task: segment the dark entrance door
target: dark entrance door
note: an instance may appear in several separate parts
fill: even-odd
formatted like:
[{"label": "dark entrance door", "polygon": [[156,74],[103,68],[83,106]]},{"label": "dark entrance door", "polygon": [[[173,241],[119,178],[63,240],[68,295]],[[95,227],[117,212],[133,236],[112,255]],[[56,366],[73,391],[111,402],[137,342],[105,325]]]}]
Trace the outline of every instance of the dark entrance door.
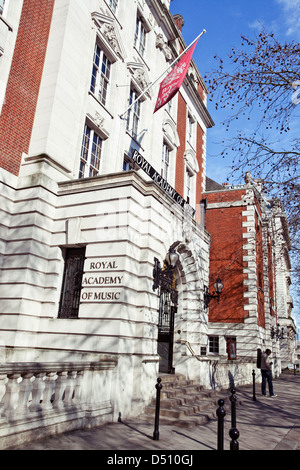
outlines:
[{"label": "dark entrance door", "polygon": [[161,289],[159,301],[159,314],[158,337],[158,353],[160,357],[160,362],[159,371],[166,373],[174,373],[175,369],[173,366],[173,353],[174,331],[174,324],[175,314],[177,311],[177,290],[165,291]]}]

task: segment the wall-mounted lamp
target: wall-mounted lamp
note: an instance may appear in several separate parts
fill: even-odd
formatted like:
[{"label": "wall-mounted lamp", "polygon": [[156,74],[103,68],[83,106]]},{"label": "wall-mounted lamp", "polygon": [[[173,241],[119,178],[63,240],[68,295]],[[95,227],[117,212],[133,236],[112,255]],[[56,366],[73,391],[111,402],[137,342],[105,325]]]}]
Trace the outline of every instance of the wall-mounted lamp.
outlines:
[{"label": "wall-mounted lamp", "polygon": [[172,248],[170,248],[166,256],[163,269],[158,259],[154,257],[153,281],[154,279],[153,286],[153,292],[160,287],[162,292],[168,292],[175,295],[176,292],[174,278],[175,274],[174,270],[179,259],[178,253]]},{"label": "wall-mounted lamp", "polygon": [[165,260],[170,267],[174,269],[175,268],[177,263],[179,259],[179,255],[178,254],[174,249],[175,248],[170,248],[166,256]]},{"label": "wall-mounted lamp", "polygon": [[204,308],[208,308],[210,301],[212,298],[216,298],[218,303],[224,286],[220,278],[221,277],[218,277],[214,285],[215,292],[214,290],[212,294],[210,294],[207,286],[204,286]]},{"label": "wall-mounted lamp", "polygon": [[271,328],[271,338],[273,339],[280,340],[284,338],[284,327],[280,328],[280,326],[281,325],[277,324],[276,329],[273,325]]}]

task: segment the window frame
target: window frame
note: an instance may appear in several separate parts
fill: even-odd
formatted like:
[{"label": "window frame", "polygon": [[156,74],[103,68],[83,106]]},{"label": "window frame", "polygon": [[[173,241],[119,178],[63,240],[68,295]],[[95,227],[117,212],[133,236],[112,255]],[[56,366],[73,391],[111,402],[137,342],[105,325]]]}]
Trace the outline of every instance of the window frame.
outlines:
[{"label": "window frame", "polygon": [[[129,103],[129,107],[131,107],[128,111],[127,116],[126,129],[128,133],[136,139],[138,138],[139,129],[141,120],[141,100],[136,101],[140,94],[132,85],[130,88]],[[134,106],[130,106],[135,102]]]},{"label": "window frame", "polygon": [[64,271],[59,305],[58,314],[58,318],[63,319],[77,319],[79,315],[82,285],[82,280],[84,272],[84,264],[86,257],[86,247],[68,248],[65,249],[64,260]]},{"label": "window frame", "polygon": [[0,16],[4,16],[7,9],[8,0],[0,0]]},{"label": "window frame", "polygon": [[143,58],[145,58],[146,48],[146,41],[147,29],[142,16],[138,14],[137,13],[134,40],[134,47]]},{"label": "window frame", "polygon": [[108,102],[108,98],[111,81],[112,62],[105,51],[101,46],[98,41],[96,41],[94,50],[92,71],[90,83],[90,91],[95,97],[103,106],[107,106]]},{"label": "window frame", "polygon": [[109,8],[110,8],[115,15],[116,15],[116,14],[118,10],[119,5],[119,1],[117,0],[107,0]]},{"label": "window frame", "polygon": [[[79,179],[98,176],[100,174],[101,168],[103,148],[103,142],[104,140],[98,132],[91,126],[86,122],[84,128],[81,149],[80,154],[79,175]],[[96,146],[97,153],[93,152]],[[84,156],[86,153],[86,159]],[[84,168],[82,171],[82,166]]]},{"label": "window frame", "polygon": [[188,148],[184,155],[185,162],[184,177],[184,195],[185,199],[189,198],[189,201],[187,201],[191,206],[195,207],[196,201],[196,193],[197,175],[199,172],[199,168],[194,149]]},{"label": "window frame", "polygon": [[164,141],[163,144],[162,151],[161,170],[161,176],[167,181],[169,181],[170,177],[170,157],[172,150],[168,144]]},{"label": "window frame", "polygon": [[186,197],[185,197],[188,204],[191,204],[192,200],[191,194],[192,196],[193,179],[194,175],[193,173],[187,165],[186,167],[186,180],[185,189]]},{"label": "window frame", "polygon": [[217,336],[213,335],[215,336],[210,336],[208,337],[209,349],[209,353],[214,354],[219,354],[220,350],[220,345],[219,336]]},{"label": "window frame", "polygon": [[237,344],[236,337],[226,337],[226,348],[228,359],[229,360],[236,360],[237,358]]},{"label": "window frame", "polygon": [[187,121],[186,140],[187,142],[193,150],[195,147],[196,127],[196,121],[195,119],[189,111],[188,110],[187,117]]}]

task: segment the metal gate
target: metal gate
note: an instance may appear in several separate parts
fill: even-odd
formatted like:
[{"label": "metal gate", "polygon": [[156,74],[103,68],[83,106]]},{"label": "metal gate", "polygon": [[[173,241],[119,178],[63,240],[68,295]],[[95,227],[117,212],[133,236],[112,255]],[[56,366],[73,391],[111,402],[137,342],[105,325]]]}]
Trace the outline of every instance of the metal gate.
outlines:
[{"label": "metal gate", "polygon": [[161,289],[160,288],[159,307],[159,314],[158,337],[158,353],[161,359],[159,368],[160,372],[172,373],[176,372],[173,366],[173,355],[174,333],[174,325],[175,315],[177,311],[177,291],[172,289],[168,291]]},{"label": "metal gate", "polygon": [[178,257],[174,249],[170,248],[162,268],[158,259],[154,257],[154,264],[153,277],[154,281],[153,286],[153,290],[158,289],[159,301],[158,343],[158,353],[160,357],[160,372],[172,373],[176,372],[173,366],[174,325],[175,315],[177,311],[178,295],[176,284],[175,268]]}]

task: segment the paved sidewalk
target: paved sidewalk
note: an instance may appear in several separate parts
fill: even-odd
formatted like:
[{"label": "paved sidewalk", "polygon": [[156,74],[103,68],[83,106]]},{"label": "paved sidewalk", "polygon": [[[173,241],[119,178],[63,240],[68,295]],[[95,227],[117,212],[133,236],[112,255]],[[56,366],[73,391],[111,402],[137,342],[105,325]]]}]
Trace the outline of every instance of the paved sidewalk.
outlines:
[{"label": "paved sidewalk", "polygon": [[[137,418],[109,424],[90,430],[79,430],[52,437],[47,438],[18,447],[14,450],[98,450],[121,451],[148,451],[152,452],[166,451],[188,451],[217,450],[217,418],[203,425],[190,429],[181,428],[173,426],[159,425],[159,441],[153,441],[154,422],[146,422]],[[274,392],[278,394],[276,398],[262,397],[260,391],[260,385],[256,384],[256,401],[253,400],[253,390],[252,385],[236,388],[236,394],[238,401],[236,413],[237,427],[240,433],[239,441],[239,450],[300,450],[300,374],[295,375],[291,372],[284,372],[280,377],[274,380]],[[224,422],[224,450],[230,450],[230,442],[229,431],[231,427],[231,413],[230,404],[225,405],[226,414]],[[118,458],[116,451],[104,454],[109,458]],[[224,391],[224,398],[230,394]]]}]

